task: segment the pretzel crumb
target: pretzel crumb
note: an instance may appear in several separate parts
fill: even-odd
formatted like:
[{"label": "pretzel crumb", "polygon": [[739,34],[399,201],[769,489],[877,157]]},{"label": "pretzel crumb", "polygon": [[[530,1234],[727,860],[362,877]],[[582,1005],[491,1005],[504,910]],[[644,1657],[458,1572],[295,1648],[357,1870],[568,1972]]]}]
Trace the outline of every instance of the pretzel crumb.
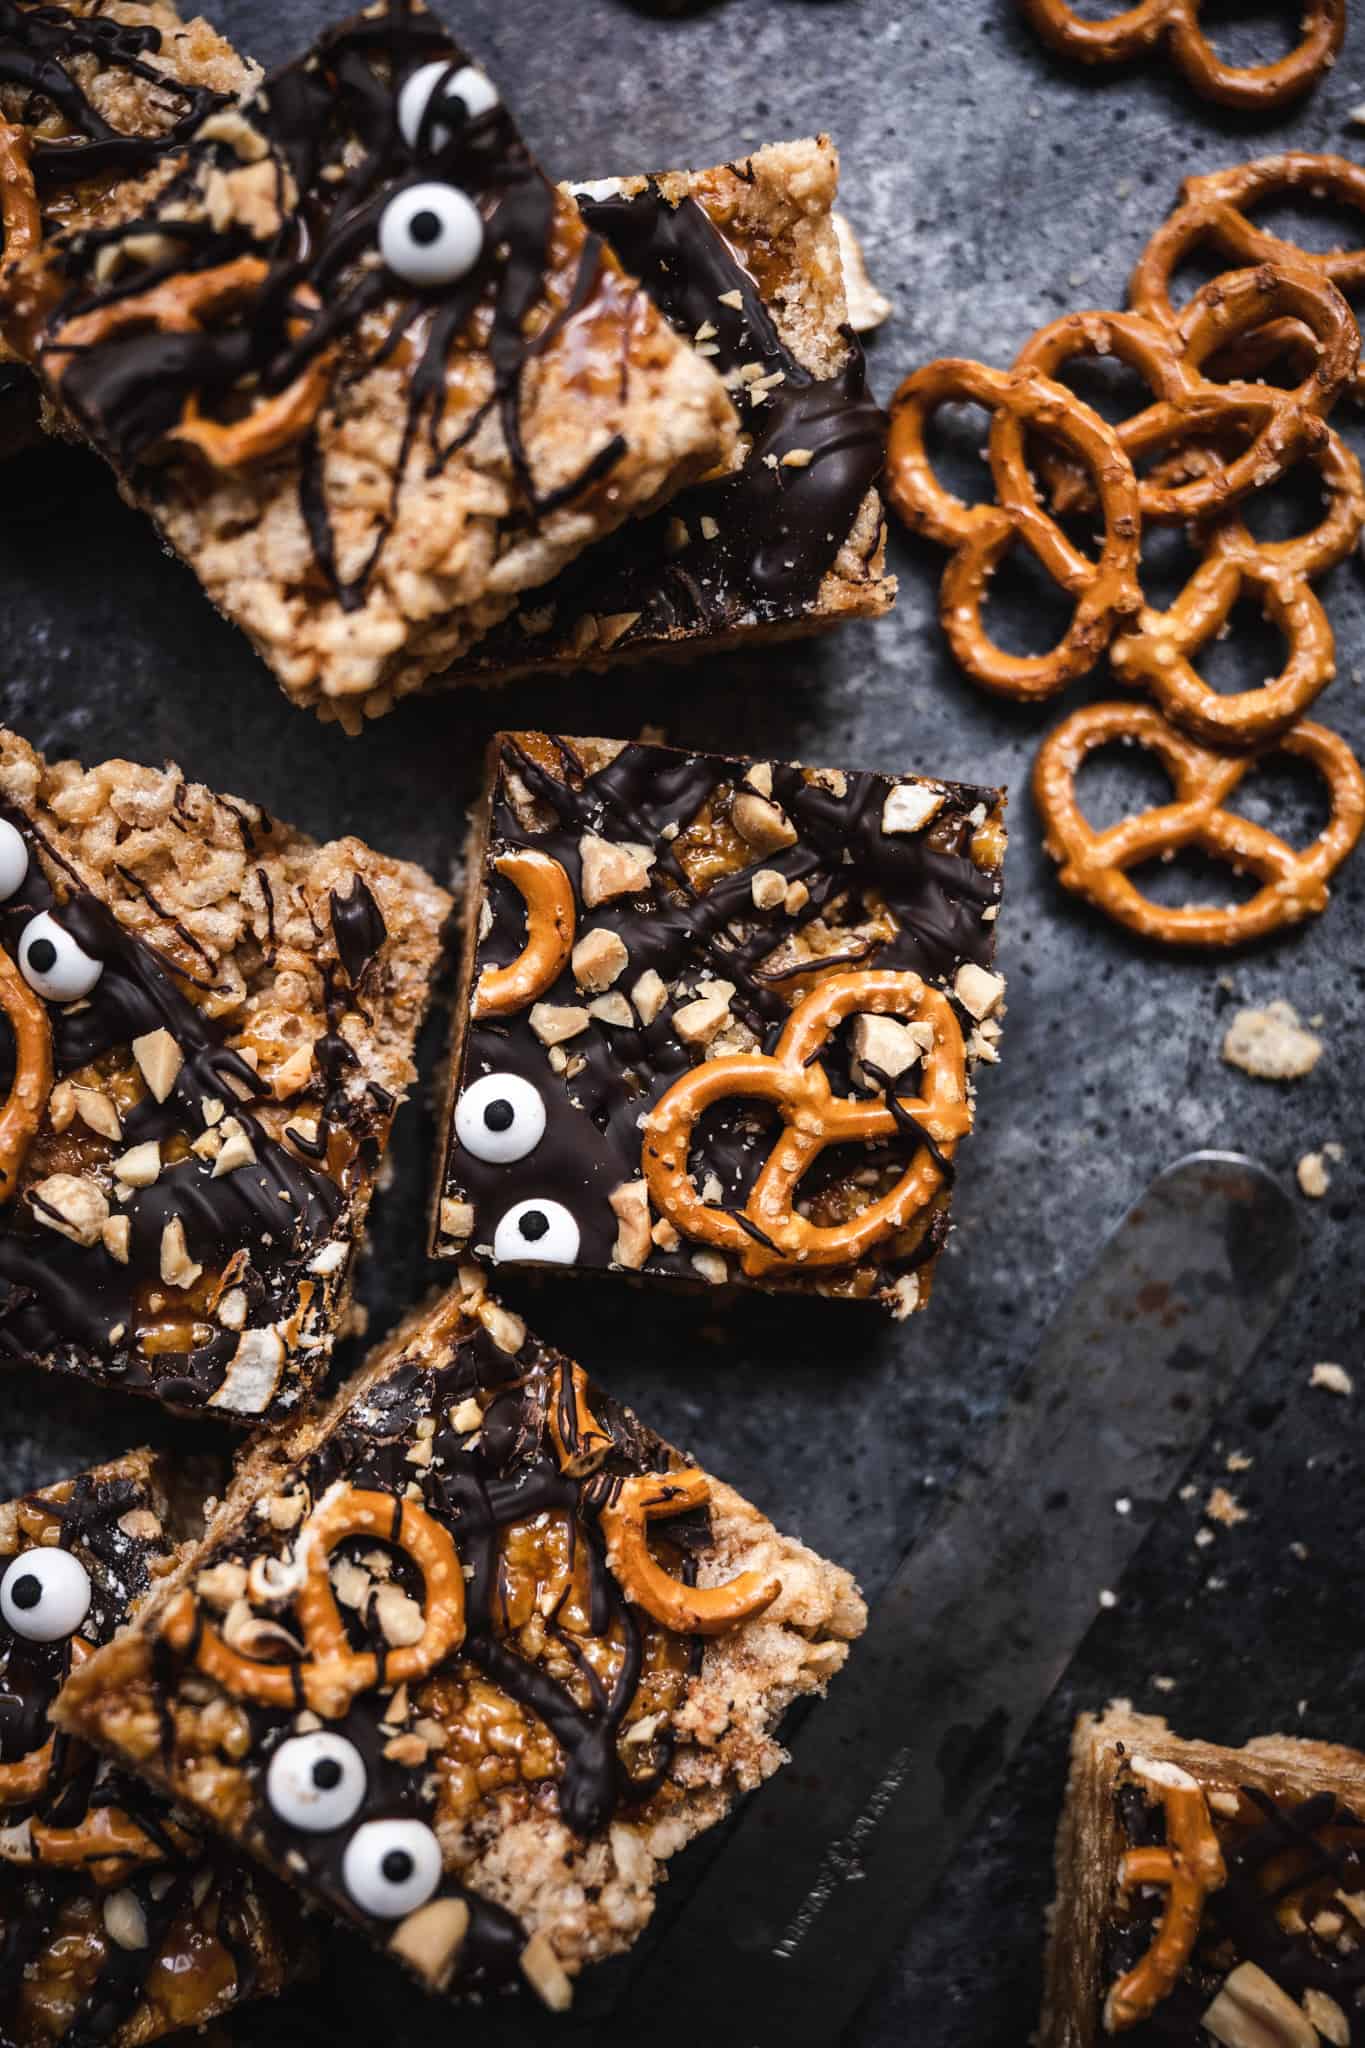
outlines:
[{"label": "pretzel crumb", "polygon": [[1312,1367],[1309,1383],[1311,1387],[1329,1392],[1342,1398],[1350,1398],[1355,1390],[1352,1376],[1341,1365],[1331,1362],[1319,1362]]},{"label": "pretzel crumb", "polygon": [[1302,1024],[1295,1007],[1287,1001],[1279,998],[1262,1009],[1246,1008],[1237,1013],[1223,1038],[1222,1059],[1255,1078],[1285,1082],[1302,1078],[1314,1069],[1324,1050],[1322,1040]]},{"label": "pretzel crumb", "polygon": [[1322,1199],[1329,1189],[1331,1177],[1328,1171],[1324,1151],[1305,1153],[1297,1163],[1296,1174],[1299,1187],[1304,1195],[1312,1199]]}]

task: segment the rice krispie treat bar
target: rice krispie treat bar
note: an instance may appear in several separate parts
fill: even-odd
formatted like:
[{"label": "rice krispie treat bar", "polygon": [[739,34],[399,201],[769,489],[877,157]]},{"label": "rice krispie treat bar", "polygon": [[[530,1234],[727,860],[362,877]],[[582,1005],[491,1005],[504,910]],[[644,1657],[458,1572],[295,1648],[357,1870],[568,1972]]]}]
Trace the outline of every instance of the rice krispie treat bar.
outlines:
[{"label": "rice krispie treat bar", "polygon": [[451,1068],[452,1103],[432,1241],[437,1254],[556,1264],[877,1300],[899,1316],[924,1303],[946,1233],[956,1151],[973,1124],[973,1067],[996,1060],[1004,982],[992,971],[1005,842],[1002,790],[920,779],[745,761],[663,747],[523,732],[497,736],[472,861],[465,972]]},{"label": "rice krispie treat bar", "polygon": [[532,162],[493,84],[417,0],[385,0],[324,35],[309,55],[275,72],[252,99],[205,122],[158,202],[121,228],[70,238],[10,284],[11,308],[50,391],[100,447],[223,612],[249,634],[289,695],[353,729],[459,657],[531,587],[544,583],[587,545],[729,456],[737,419],[719,377],[678,336]]},{"label": "rice krispie treat bar", "polygon": [[663,1863],[784,1761],[774,1729],[793,1698],[824,1689],[866,1621],[850,1576],[776,1531],[756,1509],[670,1448],[488,1295],[472,1265],[444,1298],[414,1314],[320,1418],[248,1455],[201,1548],[113,1646],[72,1676],[57,1713],[61,1724],[170,1791],[434,1989],[483,1990],[523,1977],[552,2008],[566,2007],[580,1968],[628,1947],[648,1920]]},{"label": "rice krispie treat bar", "polygon": [[353,837],[319,845],[250,804],[187,782],[176,767],[155,770],[116,760],[87,771],[74,762],[45,763],[21,738],[0,728],[0,995],[15,1049],[0,1120],[0,1355],[238,1421],[279,1422],[324,1373],[347,1303],[364,1220],[394,1113],[407,1087],[450,899],[416,867],[377,854]]},{"label": "rice krispie treat bar", "polygon": [[0,2034],[9,2048],[136,2047],[176,2030],[200,2025],[245,1999],[274,1994],[299,1967],[299,1914],[287,1893],[234,1857],[141,1781],[50,1729],[50,1710],[64,1679],[111,1639],[175,1562],[152,1455],[140,1451],[0,1507],[0,2001]]},{"label": "rice krispie treat bar", "polygon": [[1115,2035],[1139,2048],[1205,2048],[1210,2041],[1231,2048],[1359,2048],[1365,2033],[1365,1757],[1350,1748],[1285,1736],[1263,1736],[1238,1749],[1179,1739],[1162,1722],[1116,1701],[1101,1717],[1083,1716],[1076,1728],[1069,1788],[1058,1840],[1058,1891],[1052,1921],[1040,2048],[1090,2048]]},{"label": "rice krispie treat bar", "polygon": [[[7,259],[33,255],[52,234],[105,228],[150,196],[193,129],[253,87],[260,74],[199,17],[186,23],[168,0],[74,0],[67,6],[44,5],[42,0],[0,0],[0,253]],[[36,394],[30,376],[17,364],[0,316],[0,455],[10,450],[36,422]]]},{"label": "rice krispie treat bar", "polygon": [[545,590],[529,593],[455,673],[488,682],[522,671],[604,667],[660,651],[686,655],[734,642],[794,637],[889,610],[896,584],[884,571],[885,522],[875,483],[883,463],[886,417],[867,392],[864,354],[850,328],[833,206],[838,184],[838,153],[827,136],[760,149],[743,161],[704,171],[603,181],[572,189],[584,218],[722,377],[740,412],[745,437],[732,472],[698,483],[651,519],[589,549]]}]

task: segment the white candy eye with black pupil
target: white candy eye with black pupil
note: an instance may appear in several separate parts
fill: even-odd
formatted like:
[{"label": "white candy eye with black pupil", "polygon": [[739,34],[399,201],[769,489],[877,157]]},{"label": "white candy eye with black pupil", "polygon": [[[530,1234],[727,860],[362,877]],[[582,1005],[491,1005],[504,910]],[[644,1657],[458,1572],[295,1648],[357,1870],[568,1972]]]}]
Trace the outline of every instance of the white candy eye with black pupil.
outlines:
[{"label": "white candy eye with black pupil", "polygon": [[352,1899],[364,1912],[385,1919],[402,1918],[429,1901],[442,1878],[443,1856],[434,1831],[424,1823],[413,1819],[370,1820],[359,1827],[347,1845],[343,1860],[343,1880]]},{"label": "white candy eye with black pupil", "polygon": [[531,1262],[573,1264],[578,1258],[580,1239],[579,1228],[569,1210],[559,1202],[544,1198],[532,1198],[519,1203],[504,1213],[496,1228],[493,1243],[493,1258],[500,1263]]},{"label": "white candy eye with black pupil", "polygon": [[81,1626],[91,1606],[92,1588],[88,1572],[77,1557],[68,1551],[43,1547],[24,1552],[10,1564],[0,1584],[0,1614],[13,1633],[31,1642],[50,1643],[69,1637]]},{"label": "white candy eye with black pupil", "polygon": [[50,913],[44,912],[31,919],[24,928],[18,947],[18,963],[25,979],[35,991],[49,1001],[62,1003],[75,1001],[89,995],[103,974],[103,965],[86,952]]},{"label": "white candy eye with black pupil", "polygon": [[484,237],[483,219],[473,201],[459,187],[431,180],[404,188],[388,202],[379,220],[378,241],[383,262],[403,281],[422,290],[452,285],[473,270],[481,254]]},{"label": "white candy eye with black pupil", "polygon": [[488,76],[476,66],[466,65],[453,70],[448,61],[437,60],[420,67],[405,82],[398,96],[398,118],[400,130],[409,148],[440,154],[458,129],[499,105],[499,94]]},{"label": "white candy eye with black pupil", "polygon": [[526,1157],[540,1142],[546,1127],[545,1101],[532,1083],[513,1073],[493,1073],[480,1078],[463,1091],[457,1102],[455,1116],[456,1134],[461,1146],[475,1158],[489,1164],[508,1164]]},{"label": "white candy eye with black pupil", "polygon": [[22,834],[9,820],[0,819],[0,901],[9,901],[22,886],[28,874],[29,862],[28,848]]},{"label": "white candy eye with black pupil", "polygon": [[367,1771],[359,1751],[345,1736],[329,1731],[319,1731],[287,1739],[271,1756],[265,1788],[270,1805],[281,1820],[302,1831],[322,1833],[346,1825],[360,1808],[367,1789]]}]

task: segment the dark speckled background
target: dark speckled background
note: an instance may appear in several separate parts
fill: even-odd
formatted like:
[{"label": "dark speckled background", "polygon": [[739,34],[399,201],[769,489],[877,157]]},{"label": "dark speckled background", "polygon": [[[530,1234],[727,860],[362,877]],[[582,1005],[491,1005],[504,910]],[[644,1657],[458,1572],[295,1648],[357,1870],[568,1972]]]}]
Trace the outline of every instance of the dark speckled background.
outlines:
[{"label": "dark speckled background", "polygon": [[[1069,1715],[1116,1692],[1217,1740],[1280,1728],[1365,1743],[1358,1436],[1365,1127],[1359,1100],[1365,856],[1343,876],[1326,918],[1283,942],[1230,960],[1163,957],[1142,949],[1059,896],[1043,860],[1025,782],[1042,720],[983,699],[952,671],[934,619],[938,556],[896,538],[902,600],[893,620],[827,644],[692,669],[408,705],[355,742],[287,707],[263,669],[83,454],[44,450],[7,468],[0,493],[0,712],[49,752],[165,758],[325,835],[349,830],[450,876],[491,721],[628,735],[650,720],[679,742],[1008,783],[1016,790],[1001,956],[1012,982],[1004,1067],[983,1077],[980,1127],[961,1174],[957,1223],[930,1313],[896,1328],[833,1306],[788,1315],[752,1300],[720,1319],[711,1304],[585,1282],[505,1289],[617,1391],[814,1545],[853,1565],[874,1598],[1100,1239],[1154,1171],[1192,1146],[1244,1146],[1289,1178],[1301,1153],[1334,1139],[1347,1149],[1326,1201],[1302,1204],[1306,1252],[1299,1294],[1193,1473],[1194,1494],[1172,1502],[995,1802],[992,1816],[886,1975],[850,2038],[931,2048],[1025,2041],[1036,2009],[1041,1926]],[[898,314],[872,350],[879,389],[933,354],[962,351],[1004,364],[1032,327],[1070,305],[1119,303],[1129,267],[1184,175],[1282,146],[1360,150],[1347,112],[1365,98],[1365,10],[1358,1],[1344,59],[1316,96],[1283,119],[1253,123],[1208,109],[1157,65],[1100,81],[1067,71],[1035,45],[1005,0],[730,0],[680,22],[605,0],[451,0],[451,17],[494,69],[552,171],[585,176],[722,159],[760,141],[829,127],[844,151],[846,201]],[[4,1493],[166,1429],[150,1412],[17,1375],[7,1380]],[[430,1280],[417,1246],[432,1132],[425,1102],[407,1108],[365,1287],[376,1333]],[[1284,1090],[1227,1069],[1218,1048],[1231,1009],[1278,996],[1321,1020],[1327,1051],[1312,1077]],[[1323,707],[1327,720],[1364,744],[1365,609],[1357,561],[1338,569],[1325,592],[1338,631],[1340,679]],[[329,16],[323,0],[219,0],[220,26],[267,62],[286,56]],[[348,2038],[341,1995],[334,1989],[237,2026],[254,2043]],[[1215,9],[1232,51],[1282,48],[1294,7]],[[1254,680],[1276,664],[1254,622],[1218,650],[1217,674]],[[1312,793],[1264,776],[1252,807],[1311,831]],[[1200,1504],[1224,1478],[1249,1514],[1235,1529],[1201,1523]],[[1318,1359],[1359,1372],[1357,1403],[1308,1389]],[[430,2027],[395,2010],[349,2038],[421,2041]],[[1039,638],[1023,589],[1002,630]],[[1255,1462],[1228,1478],[1230,1451]]]}]

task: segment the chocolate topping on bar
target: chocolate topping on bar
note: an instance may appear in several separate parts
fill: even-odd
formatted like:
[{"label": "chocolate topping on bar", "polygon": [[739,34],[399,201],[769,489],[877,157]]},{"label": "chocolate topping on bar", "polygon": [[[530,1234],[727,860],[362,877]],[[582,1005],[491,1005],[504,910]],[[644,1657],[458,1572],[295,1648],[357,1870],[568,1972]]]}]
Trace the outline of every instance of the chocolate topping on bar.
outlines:
[{"label": "chocolate topping on bar", "polygon": [[[408,0],[390,1],[326,33],[307,57],[277,70],[241,109],[242,133],[226,140],[214,127],[192,144],[172,186],[144,218],[75,237],[64,258],[69,288],[49,322],[43,353],[65,359],[60,392],[93,437],[125,471],[176,451],[175,434],[203,416],[248,461],[302,440],[300,503],[319,569],[343,609],[359,608],[391,531],[410,453],[421,446],[434,475],[496,414],[521,495],[520,518],[532,524],[603,482],[626,450],[617,434],[554,490],[538,485],[522,440],[522,383],[528,367],[571,322],[618,298],[625,309],[629,287],[603,261],[600,239],[587,237],[567,301],[546,321],[531,317],[545,303],[554,229],[554,195],[530,158],[499,98],[438,21]],[[316,422],[321,412],[345,407],[350,384],[401,353],[411,364],[403,445],[393,466],[391,503],[362,562],[338,562]],[[495,390],[456,437],[442,439],[443,399],[465,351],[491,355]],[[215,183],[244,169],[274,171],[253,228],[238,217],[221,233],[209,221]],[[96,260],[148,234],[164,237],[173,253],[101,284]],[[122,322],[121,302],[159,287],[174,291],[188,311],[185,320]],[[258,415],[289,397],[287,431],[253,437]]]},{"label": "chocolate topping on bar", "polygon": [[[50,1193],[53,1177],[29,1177],[0,1213],[0,1348],[20,1358],[73,1352],[91,1372],[187,1407],[203,1405],[228,1386],[237,1359],[260,1354],[266,1375],[309,1330],[309,1316],[340,1284],[346,1259],[311,1268],[320,1247],[333,1239],[357,1175],[373,1171],[393,1101],[350,1097],[338,1084],[340,1069],[355,1056],[337,1028],[384,936],[383,916],[361,877],[332,902],[336,945],[350,988],[330,988],[330,1029],[313,1051],[326,1085],[312,1163],[265,1128],[259,1078],[202,1005],[182,991],[194,982],[123,926],[105,904],[78,886],[57,897],[37,857],[39,837],[23,812],[0,806],[5,827],[19,834],[31,853],[23,883],[0,910],[0,942],[28,976],[73,961],[91,986],[76,1002],[45,997],[55,1080],[81,1074],[93,1086],[129,1081],[114,1139],[87,1137],[61,1174],[87,1187],[115,1229],[73,1231]],[[49,918],[52,936],[34,939],[28,929],[37,915]],[[216,1320],[228,1292],[238,1295],[239,1314]],[[107,1196],[88,1175],[93,1166],[115,1182]]]},{"label": "chocolate topping on bar", "polygon": [[[977,832],[1001,801],[996,789],[931,784],[922,829],[887,831],[882,818],[892,783],[871,773],[830,776],[774,764],[762,798],[744,782],[745,763],[648,745],[627,745],[591,773],[562,736],[502,736],[484,877],[491,922],[477,949],[476,976],[503,968],[522,951],[529,920],[518,881],[501,863],[522,847],[561,867],[573,896],[579,933],[608,931],[619,951],[607,1009],[594,1012],[568,955],[552,981],[535,991],[543,1010],[473,1007],[458,1078],[462,1094],[479,1084],[493,1141],[460,1142],[458,1120],[446,1167],[446,1196],[473,1207],[470,1243],[512,1258],[498,1230],[521,1229],[522,1255],[604,1266],[612,1261],[620,1219],[609,1198],[640,1175],[645,1116],[701,1056],[674,1021],[717,983],[726,991],[724,1028],[741,1034],[744,1049],[770,1056],[804,992],[837,969],[900,969],[949,986],[963,963],[989,964],[1001,881],[998,844],[983,850]],[[698,1142],[722,1206],[738,1215],[773,1142],[772,1119],[753,1098],[708,1109]],[[841,1207],[840,1182],[849,1171],[888,1168],[926,1143],[914,1124],[850,1156],[837,1145],[802,1182],[802,1197]],[[586,885],[584,848],[593,839],[638,861],[633,880],[600,903]],[[820,1054],[837,1096],[868,1099],[881,1091],[871,1069],[855,1081],[847,1046],[835,1037]],[[946,1225],[932,1209],[917,1244],[898,1246],[894,1271],[911,1271],[938,1250]],[[746,800],[789,841],[761,854],[735,830]],[[647,1253],[648,1269],[693,1277],[691,1243],[658,1244]],[[563,1013],[568,1027],[550,1056],[536,1025]],[[756,909],[755,875],[775,877],[773,907]],[[656,976],[660,999],[652,1009],[637,992],[642,977]],[[746,1217],[740,1226],[766,1244],[762,1225]],[[497,1095],[496,1078],[512,1078],[506,1102]],[[528,801],[538,807],[534,829],[524,823]]]},{"label": "chocolate topping on bar", "polygon": [[[1202,2017],[1235,1964],[1253,1963],[1297,2003],[1313,1990],[1329,1995],[1347,2017],[1352,2042],[1363,2037],[1356,1996],[1365,1984],[1365,1948],[1354,1912],[1342,1909],[1343,1894],[1356,1901],[1365,1898],[1365,1823],[1328,1790],[1305,1799],[1279,1798],[1249,1783],[1225,1791],[1232,1812],[1211,1801],[1210,1813],[1226,1867],[1226,1881],[1206,1897],[1192,1957],[1172,1991],[1145,2020],[1124,2033],[1134,2048],[1200,2047],[1207,2039]],[[1148,1949],[1162,1898],[1140,1889],[1105,1923],[1102,1978],[1106,1985],[1134,1968]],[[1131,1776],[1124,1776],[1114,1790],[1116,1814],[1125,1844],[1137,1848],[1163,1841],[1162,1809]]]},{"label": "chocolate topping on bar", "polygon": [[[653,179],[635,196],[575,194],[584,221],[606,240],[682,335],[708,334],[713,366],[729,383],[745,372],[744,392],[763,401],[744,421],[751,445],[742,469],[679,494],[664,510],[601,541],[534,596],[535,607],[571,619],[586,610],[615,618],[638,614],[611,643],[615,650],[674,631],[710,633],[783,619],[813,602],[883,464],[887,417],[867,392],[864,351],[851,329],[844,329],[848,358],[836,376],[817,380],[787,347],[741,254],[692,196],[673,202]],[[479,666],[511,661],[526,653],[525,629],[515,617],[487,637],[472,657]]]}]

